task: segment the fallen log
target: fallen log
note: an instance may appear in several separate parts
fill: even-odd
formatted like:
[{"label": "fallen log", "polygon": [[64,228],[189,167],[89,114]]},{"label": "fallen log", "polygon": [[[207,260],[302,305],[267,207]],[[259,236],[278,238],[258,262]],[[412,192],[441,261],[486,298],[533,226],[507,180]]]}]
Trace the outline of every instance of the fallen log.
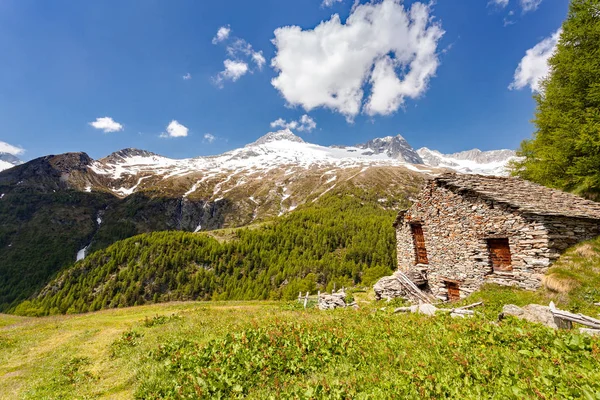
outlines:
[{"label": "fallen log", "polygon": [[[446,312],[462,313],[460,312],[462,311],[466,311],[472,308],[483,305],[483,302],[478,302],[472,304],[460,307],[450,309],[440,308],[439,311]],[[471,316],[472,314],[467,313]]]},{"label": "fallen log", "polygon": [[554,303],[552,301],[549,306],[550,310],[555,318],[573,322],[581,324],[589,327],[595,329],[600,329],[600,320],[581,314],[576,314],[561,310],[557,309]]},{"label": "fallen log", "polygon": [[438,311],[447,312],[454,313],[452,314],[470,315],[474,315],[475,313],[476,312],[472,310],[456,309],[438,309]]},{"label": "fallen log", "polygon": [[458,310],[464,310],[472,308],[483,305],[484,303],[481,301],[466,306],[455,308]]}]

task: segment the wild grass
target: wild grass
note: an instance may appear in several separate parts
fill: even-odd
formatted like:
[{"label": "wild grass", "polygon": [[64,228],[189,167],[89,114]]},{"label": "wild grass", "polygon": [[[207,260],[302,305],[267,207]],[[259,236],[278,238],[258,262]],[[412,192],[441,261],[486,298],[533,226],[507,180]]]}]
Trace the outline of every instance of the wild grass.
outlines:
[{"label": "wild grass", "polygon": [[[392,315],[392,306],[364,301],[360,310],[337,310],[330,312],[302,309],[297,303],[249,302],[171,303],[103,311],[87,314],[38,318],[0,317],[0,398],[15,399],[108,398],[112,399],[187,398],[272,398],[327,399],[442,398],[600,398],[600,340],[567,331],[556,332],[548,328],[511,319],[498,323],[494,304],[486,305],[484,314],[472,319],[456,320],[444,315],[431,318],[419,315]],[[503,291],[495,297],[513,301],[519,294]]]}]

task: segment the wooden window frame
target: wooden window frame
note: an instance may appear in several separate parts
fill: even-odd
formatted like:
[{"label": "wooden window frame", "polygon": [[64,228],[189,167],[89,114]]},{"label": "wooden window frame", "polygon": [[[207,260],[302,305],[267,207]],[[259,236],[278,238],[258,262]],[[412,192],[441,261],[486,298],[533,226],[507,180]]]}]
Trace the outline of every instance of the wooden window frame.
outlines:
[{"label": "wooden window frame", "polygon": [[446,288],[447,292],[448,301],[452,302],[461,300],[460,293],[460,282],[455,280],[447,279],[443,279],[443,282]]}]

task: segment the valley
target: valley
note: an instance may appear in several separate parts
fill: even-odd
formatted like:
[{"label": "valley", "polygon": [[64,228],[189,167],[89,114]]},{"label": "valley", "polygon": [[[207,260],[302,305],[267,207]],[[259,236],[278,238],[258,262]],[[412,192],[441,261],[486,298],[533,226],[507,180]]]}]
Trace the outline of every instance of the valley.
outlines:
[{"label": "valley", "polygon": [[[94,160],[84,153],[71,153],[42,157],[0,172],[0,310],[14,309],[17,304],[41,289],[59,271],[116,242],[138,234],[160,231],[204,232],[217,229],[242,227],[278,219],[298,209],[316,207],[330,195],[342,196],[352,193],[372,206],[390,214],[408,201],[428,177],[444,170],[424,164],[418,153],[400,136],[374,139],[362,145],[326,147],[307,143],[288,130],[269,133],[247,146],[216,156],[180,160],[170,159],[147,151],[132,149],[121,150],[99,160]],[[484,169],[490,164],[490,174],[511,160],[515,153],[507,152],[502,160],[481,155],[474,162]]]}]

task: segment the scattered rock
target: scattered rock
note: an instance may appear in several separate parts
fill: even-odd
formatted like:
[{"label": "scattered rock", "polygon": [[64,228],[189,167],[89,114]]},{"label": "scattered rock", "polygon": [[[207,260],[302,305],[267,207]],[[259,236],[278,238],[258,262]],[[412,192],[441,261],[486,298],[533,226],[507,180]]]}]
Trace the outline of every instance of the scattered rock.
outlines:
[{"label": "scattered rock", "polygon": [[530,304],[522,308],[515,305],[510,304],[504,306],[502,312],[498,318],[502,320],[504,316],[509,315],[517,317],[531,322],[540,323],[554,329],[564,328],[565,329],[569,329],[573,326],[569,321],[565,321],[554,317],[550,309],[550,307],[536,304]]},{"label": "scattered rock", "polygon": [[433,299],[421,290],[415,285],[425,281],[421,271],[414,271],[405,274],[401,271],[397,271],[392,275],[381,278],[373,287],[375,294],[375,298],[378,300],[387,299],[388,301],[395,298],[403,298],[415,303],[431,301]]},{"label": "scattered rock", "polygon": [[374,285],[373,289],[375,293],[375,297],[377,300],[386,299],[391,299],[401,297],[405,297],[407,294],[405,288],[397,278],[394,274],[391,276],[387,276],[382,278]]},{"label": "scattered rock", "polygon": [[404,307],[396,308],[393,313],[405,312],[418,313],[426,315],[431,316],[435,315],[436,311],[438,311],[438,309],[434,306],[430,304],[425,303],[425,304],[414,305],[409,307]]},{"label": "scattered rock", "polygon": [[419,304],[417,309],[417,313],[424,314],[430,316],[436,315],[435,314],[438,309],[434,306],[430,304]]},{"label": "scattered rock", "polygon": [[318,308],[321,310],[325,310],[339,308],[352,307],[356,309],[358,308],[358,304],[355,302],[349,303],[351,304],[346,304],[345,299],[346,299],[346,295],[345,291],[341,290],[336,293],[328,294],[324,293],[319,295],[318,300]]}]

